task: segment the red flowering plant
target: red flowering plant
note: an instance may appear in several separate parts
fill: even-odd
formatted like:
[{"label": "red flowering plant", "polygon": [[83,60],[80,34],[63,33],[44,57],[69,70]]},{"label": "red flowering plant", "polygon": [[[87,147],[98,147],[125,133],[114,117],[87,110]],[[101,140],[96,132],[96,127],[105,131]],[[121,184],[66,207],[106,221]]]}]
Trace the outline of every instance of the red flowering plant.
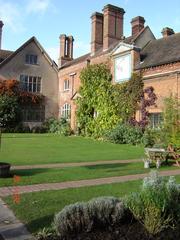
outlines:
[{"label": "red flowering plant", "polygon": [[44,99],[43,95],[39,93],[33,93],[25,91],[20,87],[19,81],[11,79],[7,80],[0,80],[0,123],[2,127],[11,127],[15,124],[17,124],[20,120],[20,110],[21,110],[23,106],[38,104],[39,104],[43,103]]}]

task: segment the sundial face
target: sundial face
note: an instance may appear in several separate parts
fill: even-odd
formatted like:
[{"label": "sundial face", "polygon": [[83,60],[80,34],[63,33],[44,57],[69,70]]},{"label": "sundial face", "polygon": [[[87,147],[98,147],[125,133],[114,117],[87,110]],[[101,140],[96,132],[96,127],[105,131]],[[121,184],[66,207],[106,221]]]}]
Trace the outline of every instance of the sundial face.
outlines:
[{"label": "sundial face", "polygon": [[115,58],[114,62],[115,76],[115,82],[122,82],[130,79],[131,75],[131,55],[129,52],[128,54],[122,55],[119,56]]}]

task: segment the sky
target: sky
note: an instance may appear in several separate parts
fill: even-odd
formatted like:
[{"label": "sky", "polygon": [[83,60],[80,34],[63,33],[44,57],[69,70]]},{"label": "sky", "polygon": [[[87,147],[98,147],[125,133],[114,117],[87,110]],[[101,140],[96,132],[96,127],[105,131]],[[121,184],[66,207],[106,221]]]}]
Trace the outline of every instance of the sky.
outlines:
[{"label": "sky", "polygon": [[147,20],[145,24],[149,26],[157,39],[161,37],[161,30],[165,27],[173,28],[175,32],[180,32],[180,0],[104,0],[26,0],[0,0],[0,18],[4,23],[2,39],[2,49],[15,50],[21,46],[26,41],[33,36],[35,36],[52,58],[57,62],[59,51],[59,35],[62,34],[73,35],[75,40],[74,45],[74,58],[90,52],[91,30],[91,21],[90,16],[96,11],[101,12],[103,7],[107,4],[112,4],[124,8],[125,12],[124,19],[124,36],[128,37],[131,33],[131,18],[138,16],[143,16]]}]

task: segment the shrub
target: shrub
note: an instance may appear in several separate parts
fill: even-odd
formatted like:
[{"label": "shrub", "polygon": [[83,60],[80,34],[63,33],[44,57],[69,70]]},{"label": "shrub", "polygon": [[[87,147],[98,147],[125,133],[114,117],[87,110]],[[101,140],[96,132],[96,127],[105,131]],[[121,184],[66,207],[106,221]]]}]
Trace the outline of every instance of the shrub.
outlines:
[{"label": "shrub", "polygon": [[54,229],[52,228],[43,228],[42,230],[37,233],[35,237],[36,237],[37,240],[57,240],[59,239]]},{"label": "shrub", "polygon": [[155,133],[153,129],[147,128],[146,129],[143,135],[142,141],[145,147],[152,147],[155,143]]},{"label": "shrub", "polygon": [[151,146],[158,147],[167,148],[168,144],[168,141],[165,129],[162,127],[158,129],[156,129],[146,128],[145,132],[144,132],[142,141],[146,148],[147,147],[153,147]]},{"label": "shrub", "polygon": [[165,228],[178,226],[180,217],[180,203],[179,205],[180,197],[180,185],[176,184],[174,178],[170,177],[168,181],[163,177],[158,176],[157,172],[151,172],[150,176],[144,179],[142,188],[140,192],[130,194],[130,195],[125,198],[125,202],[134,215],[136,219],[138,219],[145,227],[150,234],[156,234],[160,232]]},{"label": "shrub", "polygon": [[93,229],[104,228],[117,224],[125,215],[125,210],[124,205],[119,199],[112,197],[100,197],[102,198],[93,199],[86,203],[78,203],[67,206],[60,212],[55,216],[54,222],[57,233],[62,237],[74,234],[76,235],[81,232],[87,232]]},{"label": "shrub", "polygon": [[15,96],[11,96],[4,94],[6,95],[0,95],[0,122],[3,127],[7,128],[11,128],[15,126],[19,121],[20,109],[18,102],[18,98]]},{"label": "shrub", "polygon": [[113,143],[122,144],[137,144],[141,143],[143,134],[141,129],[138,127],[131,126],[129,125],[119,123],[112,131],[111,131],[106,134],[106,139]]},{"label": "shrub", "polygon": [[70,125],[68,121],[66,119],[62,118],[59,120],[58,120],[54,118],[50,118],[43,124],[42,128],[43,126],[43,128],[46,132],[59,134],[64,136],[68,136],[71,135],[72,131],[70,127]]},{"label": "shrub", "polygon": [[165,105],[163,114],[164,120],[164,131],[166,132],[166,136],[168,140],[168,142],[170,142],[173,144],[179,144],[180,146],[180,110],[179,112],[180,106],[180,102],[178,98],[178,96],[170,96],[170,97],[165,99],[164,104]]}]

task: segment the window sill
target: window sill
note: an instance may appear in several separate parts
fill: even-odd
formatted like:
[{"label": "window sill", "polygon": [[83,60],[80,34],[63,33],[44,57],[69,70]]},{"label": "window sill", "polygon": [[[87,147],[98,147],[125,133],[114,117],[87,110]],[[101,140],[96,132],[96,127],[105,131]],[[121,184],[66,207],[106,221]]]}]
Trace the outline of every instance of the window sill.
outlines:
[{"label": "window sill", "polygon": [[69,92],[71,90],[69,89],[64,89],[63,92]]},{"label": "window sill", "polygon": [[25,63],[25,65],[30,66],[40,66],[40,64],[39,63],[35,64]]}]

